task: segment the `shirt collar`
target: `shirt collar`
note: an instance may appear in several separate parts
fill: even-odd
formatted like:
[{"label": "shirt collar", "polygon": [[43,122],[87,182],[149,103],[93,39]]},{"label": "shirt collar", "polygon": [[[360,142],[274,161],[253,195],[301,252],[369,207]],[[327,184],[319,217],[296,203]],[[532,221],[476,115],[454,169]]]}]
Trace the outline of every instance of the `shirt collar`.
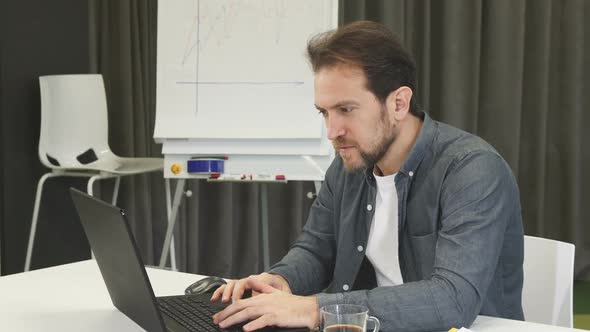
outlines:
[{"label": "shirt collar", "polygon": [[[423,123],[415,143],[410,152],[406,160],[398,173],[402,173],[409,176],[413,176],[427,152],[431,147],[437,131],[437,125],[436,121],[432,120],[426,112],[421,112]],[[373,165],[365,170],[365,176],[369,184],[372,183],[373,173]]]},{"label": "shirt collar", "polygon": [[431,149],[438,127],[436,121],[432,120],[426,112],[422,112],[423,122],[419,135],[406,160],[402,166],[400,172],[411,176],[415,173],[427,152]]}]

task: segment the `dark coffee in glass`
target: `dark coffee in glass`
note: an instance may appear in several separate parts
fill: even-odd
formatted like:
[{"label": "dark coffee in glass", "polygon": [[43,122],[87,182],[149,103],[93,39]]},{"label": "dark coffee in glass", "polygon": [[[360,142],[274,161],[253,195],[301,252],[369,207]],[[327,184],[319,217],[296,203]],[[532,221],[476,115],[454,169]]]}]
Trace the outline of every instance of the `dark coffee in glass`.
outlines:
[{"label": "dark coffee in glass", "polygon": [[323,332],[364,332],[362,327],[357,326],[353,325],[343,324],[337,324],[339,325],[334,325],[326,327]]},{"label": "dark coffee in glass", "polygon": [[376,317],[368,316],[368,308],[364,306],[351,304],[337,304],[333,305],[328,305],[320,308],[320,332],[366,332],[367,321],[371,321],[374,325],[373,332],[379,331],[380,325],[379,321]]}]

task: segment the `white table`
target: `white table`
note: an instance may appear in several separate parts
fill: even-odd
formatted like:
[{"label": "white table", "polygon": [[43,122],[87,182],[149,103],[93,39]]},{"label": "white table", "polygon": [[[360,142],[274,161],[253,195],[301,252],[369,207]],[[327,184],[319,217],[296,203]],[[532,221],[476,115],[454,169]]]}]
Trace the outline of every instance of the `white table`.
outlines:
[{"label": "white table", "polygon": [[[95,261],[91,260],[1,277],[0,278],[0,330],[5,331],[134,331],[143,331],[143,329],[130,320],[113,306]],[[156,296],[161,296],[182,294],[186,286],[205,276],[148,268],[147,271]],[[488,332],[495,331],[510,332],[533,331],[537,332],[562,331],[583,331],[546,325],[480,316],[470,329],[475,332]]]}]

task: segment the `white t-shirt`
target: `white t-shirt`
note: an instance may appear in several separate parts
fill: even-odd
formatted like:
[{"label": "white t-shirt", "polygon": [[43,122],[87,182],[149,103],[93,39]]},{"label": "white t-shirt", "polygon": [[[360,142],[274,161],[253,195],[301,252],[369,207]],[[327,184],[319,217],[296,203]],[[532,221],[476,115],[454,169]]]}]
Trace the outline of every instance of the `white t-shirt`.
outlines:
[{"label": "white t-shirt", "polygon": [[395,183],[395,178],[396,174],[385,176],[379,176],[374,174],[377,186],[376,204],[375,211],[371,225],[367,244],[366,255],[374,267],[378,286],[390,286],[403,284],[399,263],[398,236],[398,198]]}]

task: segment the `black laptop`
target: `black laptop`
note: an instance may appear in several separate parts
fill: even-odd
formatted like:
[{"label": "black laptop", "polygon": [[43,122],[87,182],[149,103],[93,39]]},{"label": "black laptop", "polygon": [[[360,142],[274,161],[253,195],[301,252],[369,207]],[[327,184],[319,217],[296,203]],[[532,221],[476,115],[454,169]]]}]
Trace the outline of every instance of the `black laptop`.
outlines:
[{"label": "black laptop", "polygon": [[[86,194],[71,187],[71,195],[98,265],[114,306],[144,329],[151,332],[178,331],[242,331],[241,326],[236,326],[226,329],[222,329],[212,323],[212,315],[226,306],[219,303],[211,303],[210,298],[211,294],[169,296],[156,298],[152,288],[123,210]],[[261,331],[309,331],[304,329],[267,328]]]}]

